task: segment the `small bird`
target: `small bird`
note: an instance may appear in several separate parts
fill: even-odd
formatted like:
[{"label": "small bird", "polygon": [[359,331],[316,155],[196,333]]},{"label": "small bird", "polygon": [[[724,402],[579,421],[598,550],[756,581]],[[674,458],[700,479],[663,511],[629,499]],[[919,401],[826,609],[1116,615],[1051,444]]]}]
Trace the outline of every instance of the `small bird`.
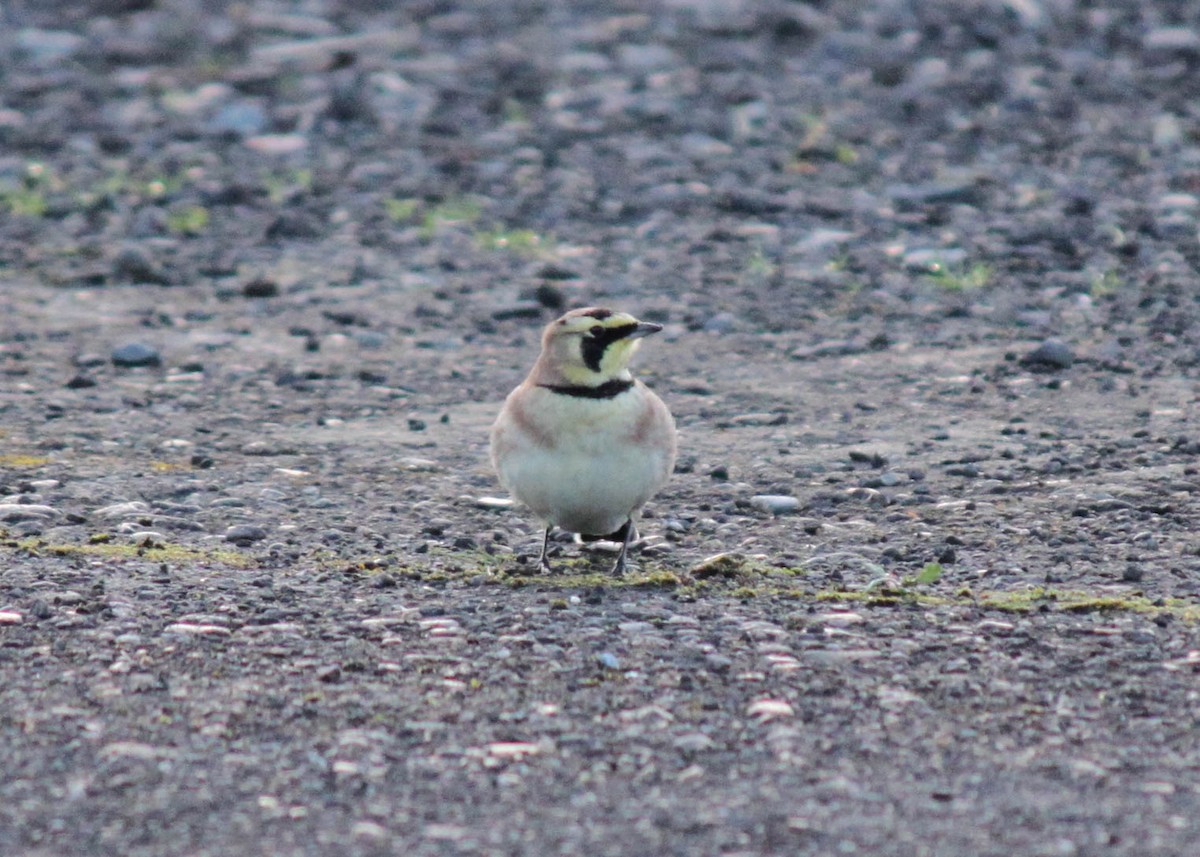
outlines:
[{"label": "small bird", "polygon": [[546,523],[540,560],[541,569],[549,571],[547,554],[550,532],[555,526],[581,535],[585,540],[608,539],[622,542],[612,573],[624,573],[628,548],[642,507],[669,479],[677,453],[674,417],[660,398],[630,373],[629,364],[643,337],[663,330],[661,325],[639,321],[629,314],[596,307],[572,310],[548,325],[543,332],[539,357],[526,379],[510,393],[490,432],[491,460],[502,485]]}]

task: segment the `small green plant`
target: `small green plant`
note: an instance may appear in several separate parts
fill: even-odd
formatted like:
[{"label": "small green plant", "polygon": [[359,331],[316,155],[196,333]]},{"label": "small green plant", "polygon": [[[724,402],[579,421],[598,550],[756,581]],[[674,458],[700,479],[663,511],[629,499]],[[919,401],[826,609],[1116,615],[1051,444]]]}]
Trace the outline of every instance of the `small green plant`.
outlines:
[{"label": "small green plant", "polygon": [[210,217],[208,210],[201,206],[192,205],[167,213],[167,225],[169,230],[175,233],[187,235],[197,235],[203,232],[209,223]]},{"label": "small green plant", "polygon": [[25,173],[18,186],[0,190],[0,204],[12,214],[18,216],[37,218],[44,216],[49,207],[45,194],[47,189],[62,183],[56,181],[52,173],[41,162],[32,162],[26,165]]},{"label": "small green plant", "polygon": [[1092,298],[1099,298],[1111,295],[1117,292],[1122,283],[1119,273],[1114,269],[1108,269],[1094,278],[1091,283],[1090,294]]},{"label": "small green plant", "polygon": [[530,257],[542,255],[551,251],[553,242],[544,238],[537,232],[527,229],[510,230],[501,228],[477,232],[476,239],[482,248],[490,250],[503,250]]},{"label": "small green plant", "polygon": [[847,252],[842,251],[829,258],[825,265],[826,270],[834,273],[838,273],[848,271],[851,266],[851,258]]},{"label": "small green plant", "polygon": [[971,291],[985,287],[991,282],[992,270],[990,266],[984,263],[976,263],[966,267],[949,266],[938,263],[934,263],[930,268],[928,276],[931,281],[940,288],[946,291],[960,292]]},{"label": "small green plant", "polygon": [[943,572],[943,568],[940,563],[935,562],[931,562],[926,564],[914,578],[915,584],[927,585],[937,582],[942,576]]},{"label": "small green plant", "polygon": [[504,100],[503,109],[503,114],[505,123],[525,124],[529,122],[529,114],[526,108],[519,100],[513,98],[509,98]]},{"label": "small green plant", "polygon": [[384,208],[389,218],[396,223],[410,220],[416,213],[419,207],[419,200],[412,198],[388,198],[383,201]]},{"label": "small green plant", "polygon": [[432,237],[441,227],[463,225],[472,223],[479,218],[481,211],[480,205],[473,200],[465,198],[453,198],[442,202],[427,211],[423,217],[421,231],[423,236],[427,238]]},{"label": "small green plant", "polygon": [[761,246],[757,246],[747,262],[747,271],[756,278],[763,279],[768,279],[774,275],[779,268],[766,254]]},{"label": "small green plant", "polygon": [[24,188],[3,193],[3,202],[12,215],[25,217],[40,218],[46,213],[48,206],[45,196],[39,190]]},{"label": "small green plant", "polygon": [[273,204],[279,205],[296,193],[311,189],[313,182],[313,174],[311,169],[305,168],[296,168],[280,172],[273,172],[264,177],[263,184],[267,191],[269,201]]}]

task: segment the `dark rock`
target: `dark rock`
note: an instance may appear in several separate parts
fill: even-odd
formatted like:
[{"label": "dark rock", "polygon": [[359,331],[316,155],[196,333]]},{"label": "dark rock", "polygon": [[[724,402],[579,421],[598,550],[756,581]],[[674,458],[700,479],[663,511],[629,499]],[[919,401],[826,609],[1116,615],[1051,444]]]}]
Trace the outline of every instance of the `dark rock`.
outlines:
[{"label": "dark rock", "polygon": [[1059,339],[1047,339],[1031,352],[1021,358],[1021,364],[1032,371],[1037,372],[1051,372],[1069,368],[1074,364],[1075,356],[1071,348]]},{"label": "dark rock", "polygon": [[94,387],[99,383],[93,378],[79,373],[69,380],[65,386],[69,389],[84,389]]},{"label": "dark rock", "polygon": [[580,274],[573,270],[554,263],[549,263],[538,270],[537,276],[546,280],[571,280],[580,278]]},{"label": "dark rock", "polygon": [[533,319],[540,318],[543,312],[544,305],[537,301],[527,301],[496,309],[492,313],[492,319],[499,321],[514,319]]},{"label": "dark rock", "polygon": [[535,288],[533,297],[541,306],[554,310],[562,310],[565,306],[565,297],[561,289],[549,283],[541,283]]},{"label": "dark rock", "polygon": [[980,470],[976,465],[968,463],[969,464],[959,464],[950,466],[946,468],[945,473],[952,476],[960,476],[966,478],[977,478],[980,474]]},{"label": "dark rock", "polygon": [[143,283],[162,285],[168,284],[169,279],[162,266],[154,259],[146,248],[137,244],[130,244],[123,247],[113,260],[113,278],[120,282]]},{"label": "dark rock", "polygon": [[324,224],[314,215],[304,211],[293,211],[289,210],[279,215],[267,228],[265,237],[269,240],[288,239],[312,239],[320,237],[325,231]]},{"label": "dark rock", "polygon": [[272,280],[262,277],[258,277],[251,280],[243,285],[242,292],[245,297],[254,298],[265,298],[274,297],[279,294],[279,288],[277,283]]},{"label": "dark rock", "polygon": [[831,340],[820,342],[811,346],[801,346],[791,351],[789,355],[792,360],[808,360],[834,356],[842,356],[861,353],[869,349],[866,341],[856,340]]},{"label": "dark rock", "polygon": [[959,182],[957,183],[934,183],[899,185],[894,185],[888,189],[888,193],[897,204],[903,207],[917,207],[925,205],[954,203],[967,204],[978,204],[981,200],[980,188],[973,182]]}]

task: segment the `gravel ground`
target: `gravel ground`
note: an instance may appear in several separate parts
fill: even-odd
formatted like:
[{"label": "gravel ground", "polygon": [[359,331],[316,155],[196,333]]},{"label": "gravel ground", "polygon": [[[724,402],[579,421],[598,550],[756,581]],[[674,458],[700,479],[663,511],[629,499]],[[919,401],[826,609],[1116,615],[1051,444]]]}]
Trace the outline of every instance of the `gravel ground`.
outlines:
[{"label": "gravel ground", "polygon": [[[647,3],[418,0],[381,13],[375,4],[97,0],[0,6],[0,738],[0,853],[18,855],[828,855],[1102,857],[1200,854],[1200,473],[1200,10],[1176,2],[823,2],[684,0]],[[564,307],[609,304],[666,326],[641,352],[638,370],[677,414],[682,451],[672,483],[649,507],[633,572],[613,580],[605,548],[556,543],[556,574],[537,575],[538,524],[501,501],[486,458],[486,426],[534,359],[540,327]]]}]

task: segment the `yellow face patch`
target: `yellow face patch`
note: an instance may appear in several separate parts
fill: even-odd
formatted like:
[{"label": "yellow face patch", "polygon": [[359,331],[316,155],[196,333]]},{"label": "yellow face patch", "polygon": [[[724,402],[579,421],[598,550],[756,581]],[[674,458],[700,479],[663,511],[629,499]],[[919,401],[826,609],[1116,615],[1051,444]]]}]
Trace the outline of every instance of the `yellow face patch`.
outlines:
[{"label": "yellow face patch", "polygon": [[549,341],[558,341],[556,351],[560,356],[559,370],[571,383],[593,386],[627,375],[627,367],[638,346],[641,337],[661,329],[658,325],[642,323],[631,315],[602,308],[589,308],[571,312],[552,324],[548,330]]}]

